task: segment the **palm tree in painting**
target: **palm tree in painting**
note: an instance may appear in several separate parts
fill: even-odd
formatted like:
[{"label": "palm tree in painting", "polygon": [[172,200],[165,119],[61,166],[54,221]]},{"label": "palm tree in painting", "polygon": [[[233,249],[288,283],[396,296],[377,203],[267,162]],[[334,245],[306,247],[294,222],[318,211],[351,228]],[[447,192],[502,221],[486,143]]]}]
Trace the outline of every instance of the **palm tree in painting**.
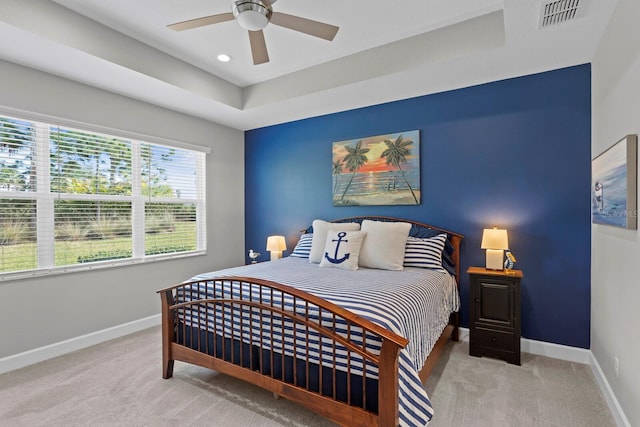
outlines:
[{"label": "palm tree in painting", "polygon": [[342,160],[337,160],[333,162],[333,166],[332,173],[334,177],[334,185],[333,194],[335,194],[337,190],[338,184],[338,178],[341,173],[342,173],[343,169],[343,165]]},{"label": "palm tree in painting", "polygon": [[357,171],[361,167],[365,164],[368,160],[365,154],[370,150],[367,148],[362,148],[362,142],[363,141],[359,140],[355,147],[350,147],[349,145],[345,145],[345,149],[349,152],[343,159],[344,165],[348,170],[352,171],[351,177],[341,197],[340,201],[342,201],[347,193]]},{"label": "palm tree in painting", "polygon": [[407,162],[406,158],[410,153],[411,151],[409,147],[414,143],[411,139],[404,139],[401,134],[395,141],[387,140],[384,141],[388,148],[381,153],[381,158],[386,158],[386,164],[391,165],[398,168],[414,199],[416,204],[419,204],[416,196],[406,177],[401,165]]}]

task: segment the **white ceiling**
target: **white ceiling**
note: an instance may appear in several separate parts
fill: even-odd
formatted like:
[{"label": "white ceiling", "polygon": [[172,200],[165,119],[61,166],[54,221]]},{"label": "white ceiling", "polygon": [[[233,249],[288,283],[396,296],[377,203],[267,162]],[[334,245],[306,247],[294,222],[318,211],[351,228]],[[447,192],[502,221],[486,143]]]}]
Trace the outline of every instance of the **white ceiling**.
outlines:
[{"label": "white ceiling", "polygon": [[[590,62],[618,0],[581,0],[581,15],[573,21],[549,28],[538,29],[541,0],[280,0],[272,6],[277,11],[337,25],[340,29],[334,41],[330,42],[270,24],[264,31],[271,62],[256,66],[252,64],[247,33],[234,21],[178,32],[167,29],[166,25],[174,22],[231,11],[232,0],[0,0],[0,58],[174,110],[243,130],[522,75]],[[218,53],[227,53],[234,59],[229,63],[220,63],[215,59]]]}]

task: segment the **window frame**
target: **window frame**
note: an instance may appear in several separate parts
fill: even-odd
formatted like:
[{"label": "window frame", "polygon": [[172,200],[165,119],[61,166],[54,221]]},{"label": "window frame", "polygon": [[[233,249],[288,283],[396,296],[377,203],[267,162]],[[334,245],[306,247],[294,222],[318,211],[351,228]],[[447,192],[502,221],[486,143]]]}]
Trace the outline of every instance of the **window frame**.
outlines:
[{"label": "window frame", "polygon": [[[37,225],[36,229],[38,261],[38,266],[34,269],[8,272],[0,272],[0,283],[10,280],[109,268],[203,255],[207,254],[206,223],[206,155],[212,151],[208,147],[112,128],[0,106],[0,116],[33,122],[36,128],[36,191],[12,191],[0,189],[0,199],[12,199],[31,200],[36,203]],[[132,164],[132,195],[80,194],[51,192],[50,155],[50,126],[66,127],[90,133],[95,133],[129,140],[131,144]],[[55,243],[54,204],[55,200],[102,201],[131,202],[131,219],[132,257],[59,266],[55,266]],[[140,147],[145,144],[192,151],[195,156],[195,167],[196,177],[195,198],[164,198],[144,196],[142,190],[142,160]],[[194,204],[196,211],[196,250],[153,255],[145,255],[145,202],[158,203]]]}]

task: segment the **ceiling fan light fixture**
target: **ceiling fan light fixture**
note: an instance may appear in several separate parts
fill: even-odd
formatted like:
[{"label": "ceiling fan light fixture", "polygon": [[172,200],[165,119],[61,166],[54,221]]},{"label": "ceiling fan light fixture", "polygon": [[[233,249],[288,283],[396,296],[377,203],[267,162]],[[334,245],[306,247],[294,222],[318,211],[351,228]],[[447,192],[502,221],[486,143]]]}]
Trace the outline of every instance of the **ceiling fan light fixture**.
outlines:
[{"label": "ceiling fan light fixture", "polygon": [[[280,27],[306,34],[329,41],[333,40],[339,29],[337,26],[285,13],[274,13],[272,7],[277,0],[235,0],[232,4],[232,11],[209,16],[205,16],[168,25],[167,27],[175,31],[181,31],[230,21],[235,19],[242,28],[248,31],[251,53],[254,65],[263,64],[269,62],[269,56],[263,29],[270,23]],[[218,57],[221,62],[232,58]],[[555,0],[559,1],[581,1],[579,0]]]},{"label": "ceiling fan light fixture", "polygon": [[249,0],[238,0],[234,2],[233,9],[233,14],[241,27],[249,31],[257,31],[263,29],[268,24],[271,17],[272,11],[270,4],[263,1],[257,0],[247,1]]}]

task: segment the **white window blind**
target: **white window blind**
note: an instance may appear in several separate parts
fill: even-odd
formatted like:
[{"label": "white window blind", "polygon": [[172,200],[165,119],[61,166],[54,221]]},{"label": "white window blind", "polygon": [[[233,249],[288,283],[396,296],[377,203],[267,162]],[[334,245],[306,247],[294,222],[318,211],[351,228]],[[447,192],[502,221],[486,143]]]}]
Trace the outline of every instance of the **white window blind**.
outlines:
[{"label": "white window blind", "polygon": [[[176,252],[195,250],[197,241],[197,229],[196,222],[198,207],[198,177],[205,172],[196,160],[198,153],[145,143],[141,147],[142,173],[141,189],[145,200],[145,255],[153,255],[163,253],[169,249]],[[170,233],[164,232],[171,229]]]},{"label": "white window blind", "polygon": [[18,272],[62,270],[114,260],[144,260],[148,257],[177,256],[205,250],[205,153],[61,126],[0,115],[0,278],[10,278]]}]

